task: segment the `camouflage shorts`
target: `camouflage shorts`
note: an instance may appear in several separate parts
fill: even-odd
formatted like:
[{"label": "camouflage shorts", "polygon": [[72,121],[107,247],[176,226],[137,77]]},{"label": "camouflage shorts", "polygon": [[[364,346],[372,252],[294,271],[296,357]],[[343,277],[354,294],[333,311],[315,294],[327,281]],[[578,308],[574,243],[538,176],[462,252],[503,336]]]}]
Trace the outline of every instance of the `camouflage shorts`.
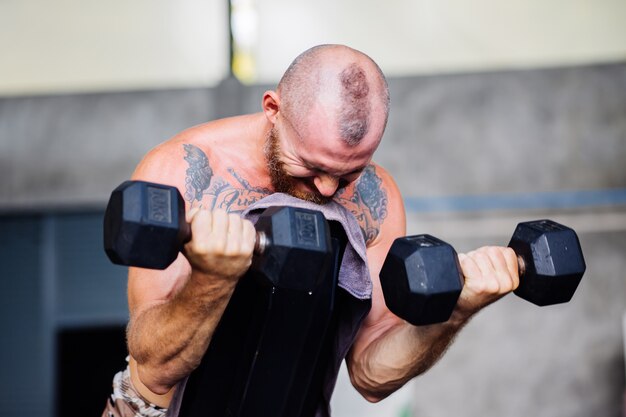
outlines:
[{"label": "camouflage shorts", "polygon": [[101,417],[165,417],[167,409],[159,407],[146,401],[134,388],[130,380],[130,371],[128,367],[123,371],[118,373],[114,376],[113,385],[113,392],[108,401]]}]

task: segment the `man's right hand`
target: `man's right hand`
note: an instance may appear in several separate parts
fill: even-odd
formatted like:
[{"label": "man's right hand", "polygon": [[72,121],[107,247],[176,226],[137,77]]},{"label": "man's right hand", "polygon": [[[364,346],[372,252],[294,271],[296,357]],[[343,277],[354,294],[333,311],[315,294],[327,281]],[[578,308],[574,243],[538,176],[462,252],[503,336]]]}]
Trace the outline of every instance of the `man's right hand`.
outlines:
[{"label": "man's right hand", "polygon": [[190,224],[192,239],[184,245],[183,253],[189,262],[193,270],[212,277],[235,282],[250,268],[256,237],[256,232],[252,223],[242,218],[237,214],[230,214],[223,210],[210,211],[202,208],[194,208],[187,213],[187,220]]}]

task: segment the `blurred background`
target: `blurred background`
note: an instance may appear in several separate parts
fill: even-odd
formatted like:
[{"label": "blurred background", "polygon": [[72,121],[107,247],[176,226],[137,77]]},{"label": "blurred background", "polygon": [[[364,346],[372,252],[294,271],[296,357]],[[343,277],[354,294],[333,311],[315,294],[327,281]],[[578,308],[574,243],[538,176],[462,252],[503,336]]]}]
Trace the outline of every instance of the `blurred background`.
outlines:
[{"label": "blurred background", "polygon": [[449,416],[622,417],[625,381],[624,342],[626,291],[626,3],[622,0],[476,0],[469,2],[442,0],[335,1],[262,0],[0,0],[0,398],[0,416],[46,416],[99,415],[110,392],[112,374],[125,365],[124,327],[128,319],[125,268],[110,265],[102,249],[102,213],[111,190],[130,176],[143,153],[187,127],[224,116],[259,111],[262,92],[273,87],[294,56],[320,43],[344,43],[370,55],[388,76],[392,101],[388,130],[375,158],[394,175],[405,198],[409,234],[432,233],[463,251],[487,244],[507,244],[517,222],[548,217],[578,230],[588,269],[571,303],[541,309],[511,295],[476,315],[436,367],[383,402],[370,405],[355,394],[342,370],[333,401],[334,416]]}]

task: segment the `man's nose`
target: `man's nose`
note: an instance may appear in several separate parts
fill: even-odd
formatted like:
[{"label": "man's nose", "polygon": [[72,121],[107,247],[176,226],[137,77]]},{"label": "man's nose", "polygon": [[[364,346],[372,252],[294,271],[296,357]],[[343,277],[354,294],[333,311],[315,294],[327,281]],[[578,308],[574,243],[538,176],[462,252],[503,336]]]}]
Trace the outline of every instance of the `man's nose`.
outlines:
[{"label": "man's nose", "polygon": [[328,197],[332,196],[337,191],[339,183],[339,179],[330,175],[323,174],[315,177],[314,179],[314,183],[317,189],[323,196]]}]

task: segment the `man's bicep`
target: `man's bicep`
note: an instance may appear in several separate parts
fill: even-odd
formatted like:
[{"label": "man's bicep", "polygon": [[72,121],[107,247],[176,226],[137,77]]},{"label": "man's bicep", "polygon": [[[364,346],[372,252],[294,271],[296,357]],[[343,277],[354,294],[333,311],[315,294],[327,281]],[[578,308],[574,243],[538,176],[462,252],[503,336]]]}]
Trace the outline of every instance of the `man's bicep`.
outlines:
[{"label": "man's bicep", "polygon": [[380,272],[390,248],[394,241],[399,237],[405,236],[406,232],[406,216],[402,197],[399,190],[392,177],[385,171],[378,167],[377,171],[381,177],[382,181],[382,187],[387,197],[387,215],[384,222],[381,223],[379,234],[373,241],[368,244],[367,253],[368,265],[373,285],[372,316],[367,319],[376,318],[377,311],[386,316],[388,311],[385,304],[380,283]]},{"label": "man's bicep", "polygon": [[367,246],[367,257],[373,289],[372,294],[372,307],[362,326],[355,343],[357,350],[366,348],[372,342],[401,321],[397,316],[390,312],[385,303],[380,281],[380,272],[389,250],[395,239],[406,235],[406,217],[401,195],[393,179],[383,169],[377,169],[383,180],[383,186],[388,199],[388,212],[385,220],[381,225],[379,235]]}]

